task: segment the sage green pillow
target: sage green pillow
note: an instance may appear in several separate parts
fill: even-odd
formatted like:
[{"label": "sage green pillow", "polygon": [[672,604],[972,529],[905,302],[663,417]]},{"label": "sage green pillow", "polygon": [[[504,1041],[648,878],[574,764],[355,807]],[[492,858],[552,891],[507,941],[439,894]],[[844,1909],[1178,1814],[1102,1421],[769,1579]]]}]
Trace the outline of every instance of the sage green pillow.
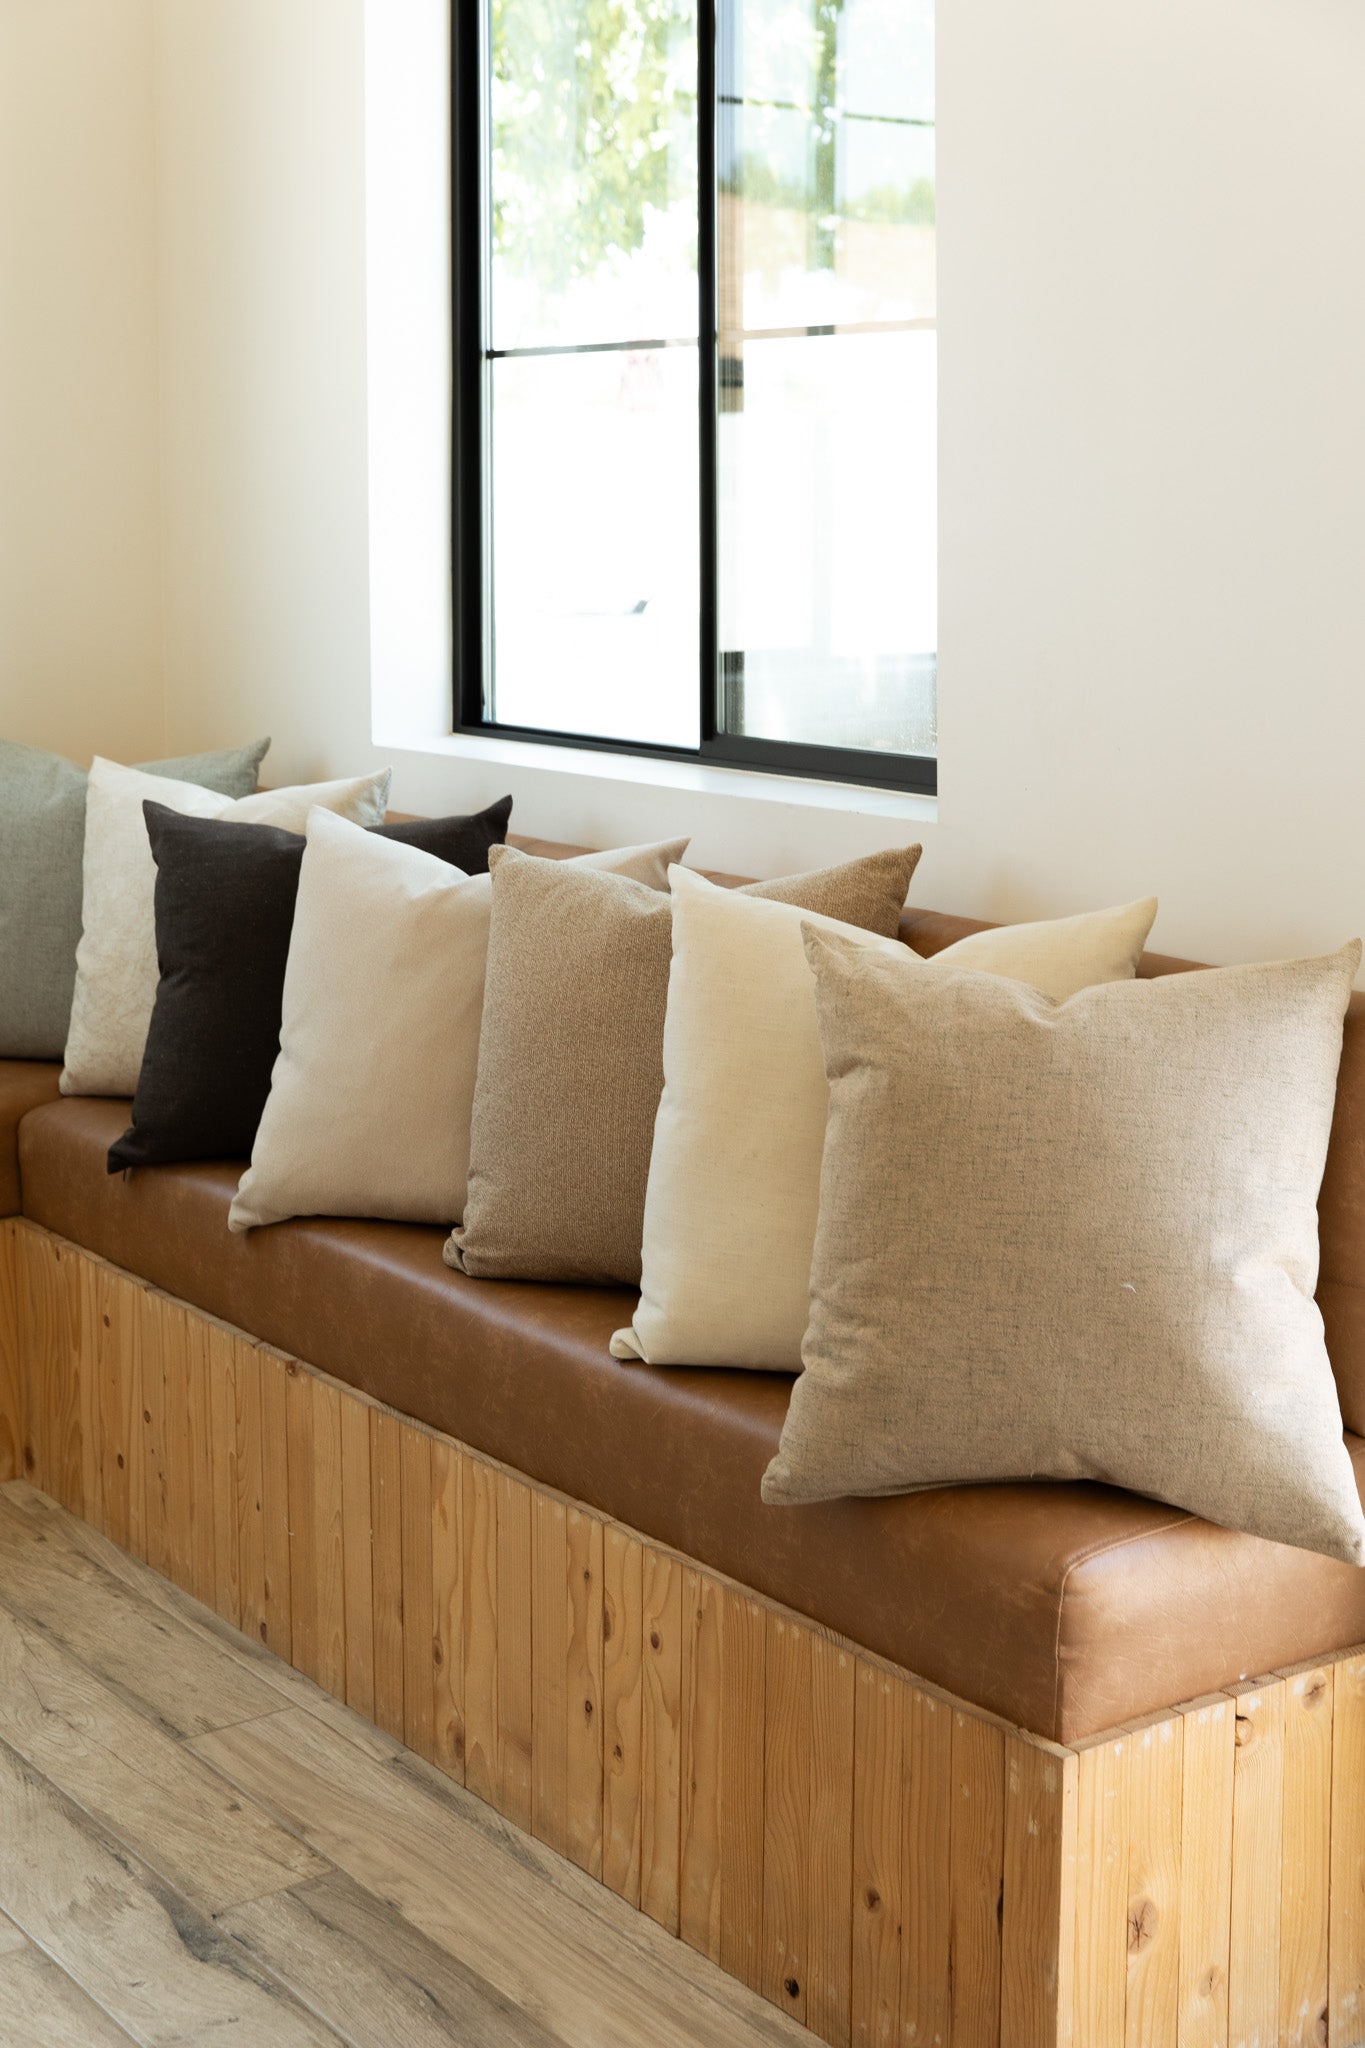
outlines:
[{"label": "sage green pillow", "polygon": [[[77,946],[82,930],[83,858],[87,773],[59,755],[0,740],[0,1058],[59,1059],[63,1055],[72,1000]],[[240,748],[144,764],[145,772],[195,783],[234,799],[255,793],[259,767],[270,743],[268,738]]]}]

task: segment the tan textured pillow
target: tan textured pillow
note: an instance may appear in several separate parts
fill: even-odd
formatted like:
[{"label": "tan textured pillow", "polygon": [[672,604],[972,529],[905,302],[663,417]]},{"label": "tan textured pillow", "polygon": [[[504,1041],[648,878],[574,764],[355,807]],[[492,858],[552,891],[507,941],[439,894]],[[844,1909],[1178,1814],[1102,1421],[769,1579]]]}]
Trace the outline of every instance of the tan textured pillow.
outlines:
[{"label": "tan textured pillow", "polygon": [[[802,914],[779,903],[747,900],[680,869],[673,876],[673,954],[664,1037],[665,1084],[656,1122],[644,1217],[642,1295],[632,1325],[612,1338],[612,1355],[664,1363],[797,1371],[809,1310],[809,1286],[828,1098],[811,977],[802,942]],[[960,962],[1021,979],[1060,999],[1091,983],[1132,978],[1157,908],[1154,897],[1117,909],[977,934],[935,956],[935,972]]]},{"label": "tan textured pillow", "polygon": [[[491,876],[470,877],[426,852],[358,830],[320,811],[309,817],[284,989],[280,1050],[253,1152],[229,1213],[229,1227],[239,1232],[297,1215],[341,1215],[450,1225],[463,1215],[492,899]],[[564,865],[625,875],[654,892],[667,892],[668,866],[687,850],[684,840],[584,855]]]},{"label": "tan textured pillow", "polygon": [[1344,1011],[1362,952],[1357,942],[1324,959],[1231,968],[1087,990],[1060,1006],[1007,979],[891,959],[812,928],[807,935],[831,1097],[804,1366],[762,1494],[772,1504],[1018,1478],[1100,1479],[1173,1503],[1209,1520],[1357,1563],[1365,1559],[1365,1529],[1315,1300],[1318,1257],[1316,1203],[1332,1117]]},{"label": "tan textured pillow", "polygon": [[[631,1283],[639,1280],[644,1201],[655,1117],[662,1087],[662,1043],[671,954],[671,905],[637,883],[495,848],[492,858],[493,914],[464,1223],[445,1247],[447,1262],[479,1277]],[[824,914],[829,903],[845,921],[882,933],[894,932],[920,849],[915,846],[746,890]]]}]

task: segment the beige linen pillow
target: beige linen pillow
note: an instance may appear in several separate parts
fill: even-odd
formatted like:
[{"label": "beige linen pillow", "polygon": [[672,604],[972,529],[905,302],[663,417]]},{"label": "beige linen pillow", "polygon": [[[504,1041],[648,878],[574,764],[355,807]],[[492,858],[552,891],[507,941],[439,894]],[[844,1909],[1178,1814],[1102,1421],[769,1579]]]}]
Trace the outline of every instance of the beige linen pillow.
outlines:
[{"label": "beige linen pillow", "polygon": [[1365,1528],[1314,1294],[1318,1265],[1316,1202],[1331,1125],[1344,1012],[1362,951],[1356,942],[1329,958],[1207,971],[1086,990],[1060,1006],[1010,980],[889,958],[812,928],[807,935],[831,1098],[804,1365],[762,1494],[770,1504],[1019,1478],[1098,1479],[1173,1503],[1211,1521],[1357,1563],[1365,1561]]},{"label": "beige linen pillow", "polygon": [[[238,1232],[298,1215],[340,1215],[451,1225],[463,1216],[492,898],[491,876],[470,877],[429,853],[364,832],[320,810],[309,814],[283,996],[281,1045],[250,1163],[229,1211],[229,1228]],[[682,858],[688,842],[682,840],[578,856],[569,864],[628,876],[658,893],[667,890],[668,864]]]},{"label": "beige linen pillow", "polygon": [[[673,953],[663,1047],[665,1081],[657,1115],[644,1216],[642,1294],[632,1325],[613,1336],[612,1355],[652,1362],[796,1371],[809,1314],[809,1286],[828,1098],[811,978],[802,941],[802,914],[779,904],[753,902],[679,869],[674,876]],[[934,972],[962,963],[1027,982],[1060,999],[1092,983],[1131,979],[1156,912],[1155,897],[1115,909],[975,934],[935,956]]]},{"label": "beige linen pillow", "polygon": [[[671,903],[633,881],[497,849],[491,857],[493,909],[464,1225],[446,1245],[447,1262],[479,1277],[633,1283],[639,1279],[644,1201],[654,1123],[662,1086],[662,1043],[671,954]],[[748,885],[745,895],[783,900],[884,933],[894,933],[920,849],[916,846],[781,881]]]},{"label": "beige linen pillow", "polygon": [[83,865],[82,934],[76,957],[76,980],[60,1087],[62,1094],[131,1096],[135,1091],[158,985],[154,908],[156,872],[142,807],[145,798],[189,816],[268,824],[302,833],[310,810],[319,805],[365,826],[383,823],[391,769],[358,778],[272,790],[233,800],[193,784],[148,774],[96,757],[88,780]]}]

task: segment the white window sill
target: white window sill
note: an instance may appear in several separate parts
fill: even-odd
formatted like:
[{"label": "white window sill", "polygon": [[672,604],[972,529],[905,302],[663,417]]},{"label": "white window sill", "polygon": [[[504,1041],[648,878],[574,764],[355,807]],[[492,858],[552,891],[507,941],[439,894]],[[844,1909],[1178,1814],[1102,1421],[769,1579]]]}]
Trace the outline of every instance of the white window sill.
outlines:
[{"label": "white window sill", "polygon": [[380,745],[472,763],[557,773],[580,778],[789,805],[932,824],[938,817],[938,798],[920,793],[769,773],[758,770],[546,744],[500,736],[416,734],[376,718],[373,738]]}]

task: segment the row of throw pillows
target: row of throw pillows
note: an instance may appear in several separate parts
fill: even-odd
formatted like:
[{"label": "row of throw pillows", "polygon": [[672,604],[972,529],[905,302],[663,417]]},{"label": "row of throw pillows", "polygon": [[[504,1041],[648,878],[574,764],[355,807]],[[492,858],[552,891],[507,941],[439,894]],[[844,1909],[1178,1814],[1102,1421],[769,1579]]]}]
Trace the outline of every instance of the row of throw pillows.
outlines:
[{"label": "row of throw pillows", "polygon": [[1316,1305],[1316,1200],[1330,1130],[1343,1017],[1361,948],[1325,958],[1133,981],[1156,901],[976,934],[924,961],[895,938],[919,847],[730,891],[681,866],[685,840],[552,862],[505,847],[510,799],[474,816],[383,826],[387,775],[235,800],[97,761],[87,800],[84,906],[63,1091],[134,1094],[132,1126],[110,1151],[110,1169],[249,1154],[228,1220],[239,1233],[301,1215],[354,1215],[453,1225],[446,1262],[474,1277],[639,1286],[639,1305],[611,1344],[618,1359],[798,1373],[764,1498],[778,1504],[1014,1477],[1102,1477],[1223,1523],[1362,1563],[1365,1528]]}]

